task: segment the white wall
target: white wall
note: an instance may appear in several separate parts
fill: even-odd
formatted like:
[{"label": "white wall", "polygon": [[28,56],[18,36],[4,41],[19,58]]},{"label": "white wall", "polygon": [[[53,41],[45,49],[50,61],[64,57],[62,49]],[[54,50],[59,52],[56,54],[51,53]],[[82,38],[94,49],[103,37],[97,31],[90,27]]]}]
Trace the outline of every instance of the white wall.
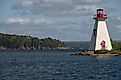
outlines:
[{"label": "white wall", "polygon": [[100,45],[103,40],[106,42],[106,50],[111,50],[112,48],[112,47],[109,35],[106,23],[106,21],[98,21],[97,34],[96,41],[95,50],[101,50],[101,45]]}]

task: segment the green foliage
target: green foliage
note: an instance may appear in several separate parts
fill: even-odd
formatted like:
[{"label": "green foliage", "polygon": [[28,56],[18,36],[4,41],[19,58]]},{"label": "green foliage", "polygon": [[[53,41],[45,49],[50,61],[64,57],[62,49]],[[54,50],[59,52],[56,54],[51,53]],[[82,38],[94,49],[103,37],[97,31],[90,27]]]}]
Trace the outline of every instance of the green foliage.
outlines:
[{"label": "green foliage", "polygon": [[110,50],[112,51],[104,50],[99,50],[95,51],[95,54],[121,54],[121,50]]},{"label": "green foliage", "polygon": [[112,46],[114,50],[121,50],[121,42],[117,41],[115,41],[111,40]]},{"label": "green foliage", "polygon": [[112,54],[121,54],[121,50],[113,50],[109,52]]},{"label": "green foliage", "polygon": [[106,50],[99,50],[95,51],[95,54],[106,54],[110,51]]},{"label": "green foliage", "polygon": [[58,41],[60,40],[53,39],[49,37],[48,38],[40,39],[36,37],[26,36],[22,36],[14,35],[4,34],[0,33],[0,50],[1,48],[12,49],[44,49],[42,48],[46,49],[51,48],[66,47],[67,46],[63,43],[65,42]]}]

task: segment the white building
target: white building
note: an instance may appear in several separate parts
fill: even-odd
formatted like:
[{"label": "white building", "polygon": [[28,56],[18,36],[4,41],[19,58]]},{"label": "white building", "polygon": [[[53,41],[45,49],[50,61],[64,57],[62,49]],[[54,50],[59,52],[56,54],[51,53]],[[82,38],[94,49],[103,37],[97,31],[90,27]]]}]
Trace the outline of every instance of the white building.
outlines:
[{"label": "white building", "polygon": [[112,47],[109,34],[107,27],[106,21],[107,17],[107,16],[108,15],[104,14],[104,10],[102,9],[97,9],[97,13],[96,16],[92,19],[95,19],[95,23],[92,35],[89,47],[89,50],[95,50],[93,51],[100,50],[111,50],[112,48]]}]

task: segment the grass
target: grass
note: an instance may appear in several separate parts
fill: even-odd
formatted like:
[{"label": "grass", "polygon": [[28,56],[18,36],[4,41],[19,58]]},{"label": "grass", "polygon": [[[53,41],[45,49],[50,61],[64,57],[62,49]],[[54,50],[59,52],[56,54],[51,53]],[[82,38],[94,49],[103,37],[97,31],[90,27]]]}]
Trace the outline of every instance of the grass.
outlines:
[{"label": "grass", "polygon": [[95,51],[95,54],[121,54],[121,50],[110,50],[112,51],[104,50],[99,50]]}]

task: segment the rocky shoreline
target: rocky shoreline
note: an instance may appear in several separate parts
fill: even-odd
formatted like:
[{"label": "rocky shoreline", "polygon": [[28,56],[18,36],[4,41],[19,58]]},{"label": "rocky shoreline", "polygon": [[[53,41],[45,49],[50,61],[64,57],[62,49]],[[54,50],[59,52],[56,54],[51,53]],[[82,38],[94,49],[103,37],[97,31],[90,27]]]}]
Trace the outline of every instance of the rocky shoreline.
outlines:
[{"label": "rocky shoreline", "polygon": [[71,49],[68,47],[63,47],[51,48],[44,47],[39,49],[33,48],[12,48],[14,49],[8,48],[1,48],[0,46],[0,51],[16,51],[21,50],[19,51],[23,50],[21,51],[26,50],[66,50],[66,51]]},{"label": "rocky shoreline", "polygon": [[81,51],[77,52],[73,54],[70,55],[76,55],[85,56],[89,56],[102,58],[111,57],[116,56],[120,56],[121,54],[104,54],[106,53],[102,54],[95,54],[95,51]]},{"label": "rocky shoreline", "polygon": [[75,55],[88,56],[94,54],[94,51],[80,51],[78,52],[77,52],[73,54],[70,55]]}]

